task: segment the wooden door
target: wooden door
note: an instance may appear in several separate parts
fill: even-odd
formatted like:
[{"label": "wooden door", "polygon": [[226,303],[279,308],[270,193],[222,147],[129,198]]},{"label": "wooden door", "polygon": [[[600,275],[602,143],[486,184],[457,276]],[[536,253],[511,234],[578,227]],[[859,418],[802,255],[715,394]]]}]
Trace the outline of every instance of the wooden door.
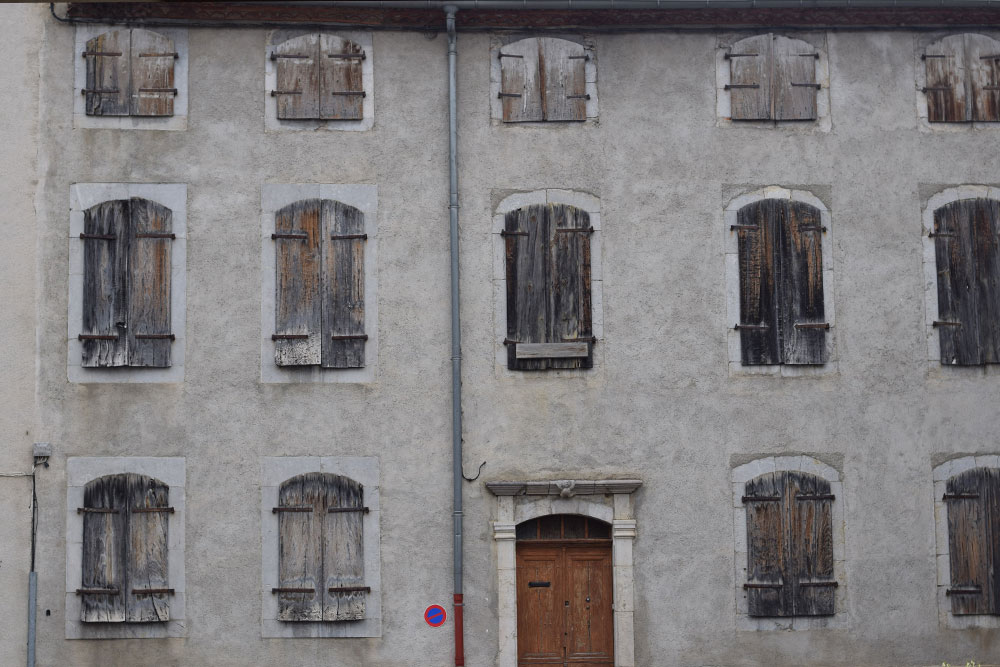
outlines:
[{"label": "wooden door", "polygon": [[519,543],[517,547],[517,582],[518,666],[555,665],[562,667],[613,667],[612,549],[610,544],[585,544],[584,541],[542,540],[536,543]]}]

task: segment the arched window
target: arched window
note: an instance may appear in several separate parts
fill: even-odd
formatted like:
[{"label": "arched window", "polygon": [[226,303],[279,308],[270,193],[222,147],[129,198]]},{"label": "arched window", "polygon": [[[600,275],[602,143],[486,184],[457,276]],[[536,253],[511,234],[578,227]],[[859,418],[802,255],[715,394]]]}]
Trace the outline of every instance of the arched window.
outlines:
[{"label": "arched window", "polygon": [[355,42],[335,35],[325,34],[309,34],[293,38],[275,46],[269,58],[276,62],[276,88],[269,93],[277,99],[277,119],[357,120],[363,118],[363,99],[366,95],[363,85],[362,62],[366,57],[364,50]]},{"label": "arched window", "polygon": [[177,94],[174,78],[174,61],[179,57],[172,40],[161,34],[143,29],[123,29],[106,32],[87,41],[85,50],[82,55],[86,60],[86,86],[84,90],[86,115],[98,116],[172,116],[174,112],[174,98]]},{"label": "arched window", "polygon": [[1000,615],[1000,468],[976,467],[948,478],[943,499],[947,507],[950,578],[950,585],[946,593],[951,603],[951,612],[956,615],[989,614]]},{"label": "arched window", "polygon": [[923,91],[926,95],[929,122],[1000,121],[1000,42],[981,34],[958,34],[946,37],[929,45],[922,56],[926,69],[926,81]]},{"label": "arched window", "polygon": [[764,34],[746,38],[735,43],[725,57],[730,63],[730,83],[724,87],[731,93],[731,119],[736,120],[815,120],[817,116],[816,93],[821,87],[816,78],[816,65],[819,55],[815,47],[803,41],[772,34]]},{"label": "arched window", "polygon": [[586,121],[586,101],[590,98],[586,90],[586,61],[591,57],[583,45],[569,40],[550,37],[529,37],[504,45],[498,53],[501,71],[501,83],[499,97],[502,103],[502,117],[504,122],[549,121]]}]

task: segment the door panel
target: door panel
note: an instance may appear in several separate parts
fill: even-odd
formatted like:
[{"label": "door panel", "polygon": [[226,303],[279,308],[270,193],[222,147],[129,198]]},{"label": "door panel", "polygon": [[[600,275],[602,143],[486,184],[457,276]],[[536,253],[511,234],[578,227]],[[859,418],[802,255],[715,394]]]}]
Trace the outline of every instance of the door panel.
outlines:
[{"label": "door panel", "polygon": [[519,665],[562,664],[563,650],[563,600],[556,597],[562,586],[558,579],[560,569],[561,549],[548,547],[534,547],[530,549],[519,550],[517,568],[518,647]]},{"label": "door panel", "polygon": [[569,665],[613,665],[612,569],[610,549],[579,548],[566,548],[565,553],[565,593],[568,600],[566,654]]}]

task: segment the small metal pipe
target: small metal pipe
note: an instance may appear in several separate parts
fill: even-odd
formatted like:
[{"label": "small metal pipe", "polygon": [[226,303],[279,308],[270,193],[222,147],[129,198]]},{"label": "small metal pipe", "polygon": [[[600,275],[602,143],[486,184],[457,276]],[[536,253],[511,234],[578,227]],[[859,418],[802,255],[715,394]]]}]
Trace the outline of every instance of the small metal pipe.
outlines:
[{"label": "small metal pipe", "polygon": [[29,574],[28,609],[28,627],[27,650],[27,659],[26,663],[27,667],[35,667],[36,625],[37,582],[37,574],[33,569]]}]

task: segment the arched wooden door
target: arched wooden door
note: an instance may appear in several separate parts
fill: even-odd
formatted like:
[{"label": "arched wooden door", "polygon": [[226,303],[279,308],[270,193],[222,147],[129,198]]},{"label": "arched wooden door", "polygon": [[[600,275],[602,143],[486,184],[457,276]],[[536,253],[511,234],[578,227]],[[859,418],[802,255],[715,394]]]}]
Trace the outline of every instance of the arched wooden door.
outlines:
[{"label": "arched wooden door", "polygon": [[561,667],[614,667],[613,634],[613,607],[612,544],[609,524],[580,515],[549,515],[517,525],[517,601],[518,667],[541,665],[557,665]]}]

